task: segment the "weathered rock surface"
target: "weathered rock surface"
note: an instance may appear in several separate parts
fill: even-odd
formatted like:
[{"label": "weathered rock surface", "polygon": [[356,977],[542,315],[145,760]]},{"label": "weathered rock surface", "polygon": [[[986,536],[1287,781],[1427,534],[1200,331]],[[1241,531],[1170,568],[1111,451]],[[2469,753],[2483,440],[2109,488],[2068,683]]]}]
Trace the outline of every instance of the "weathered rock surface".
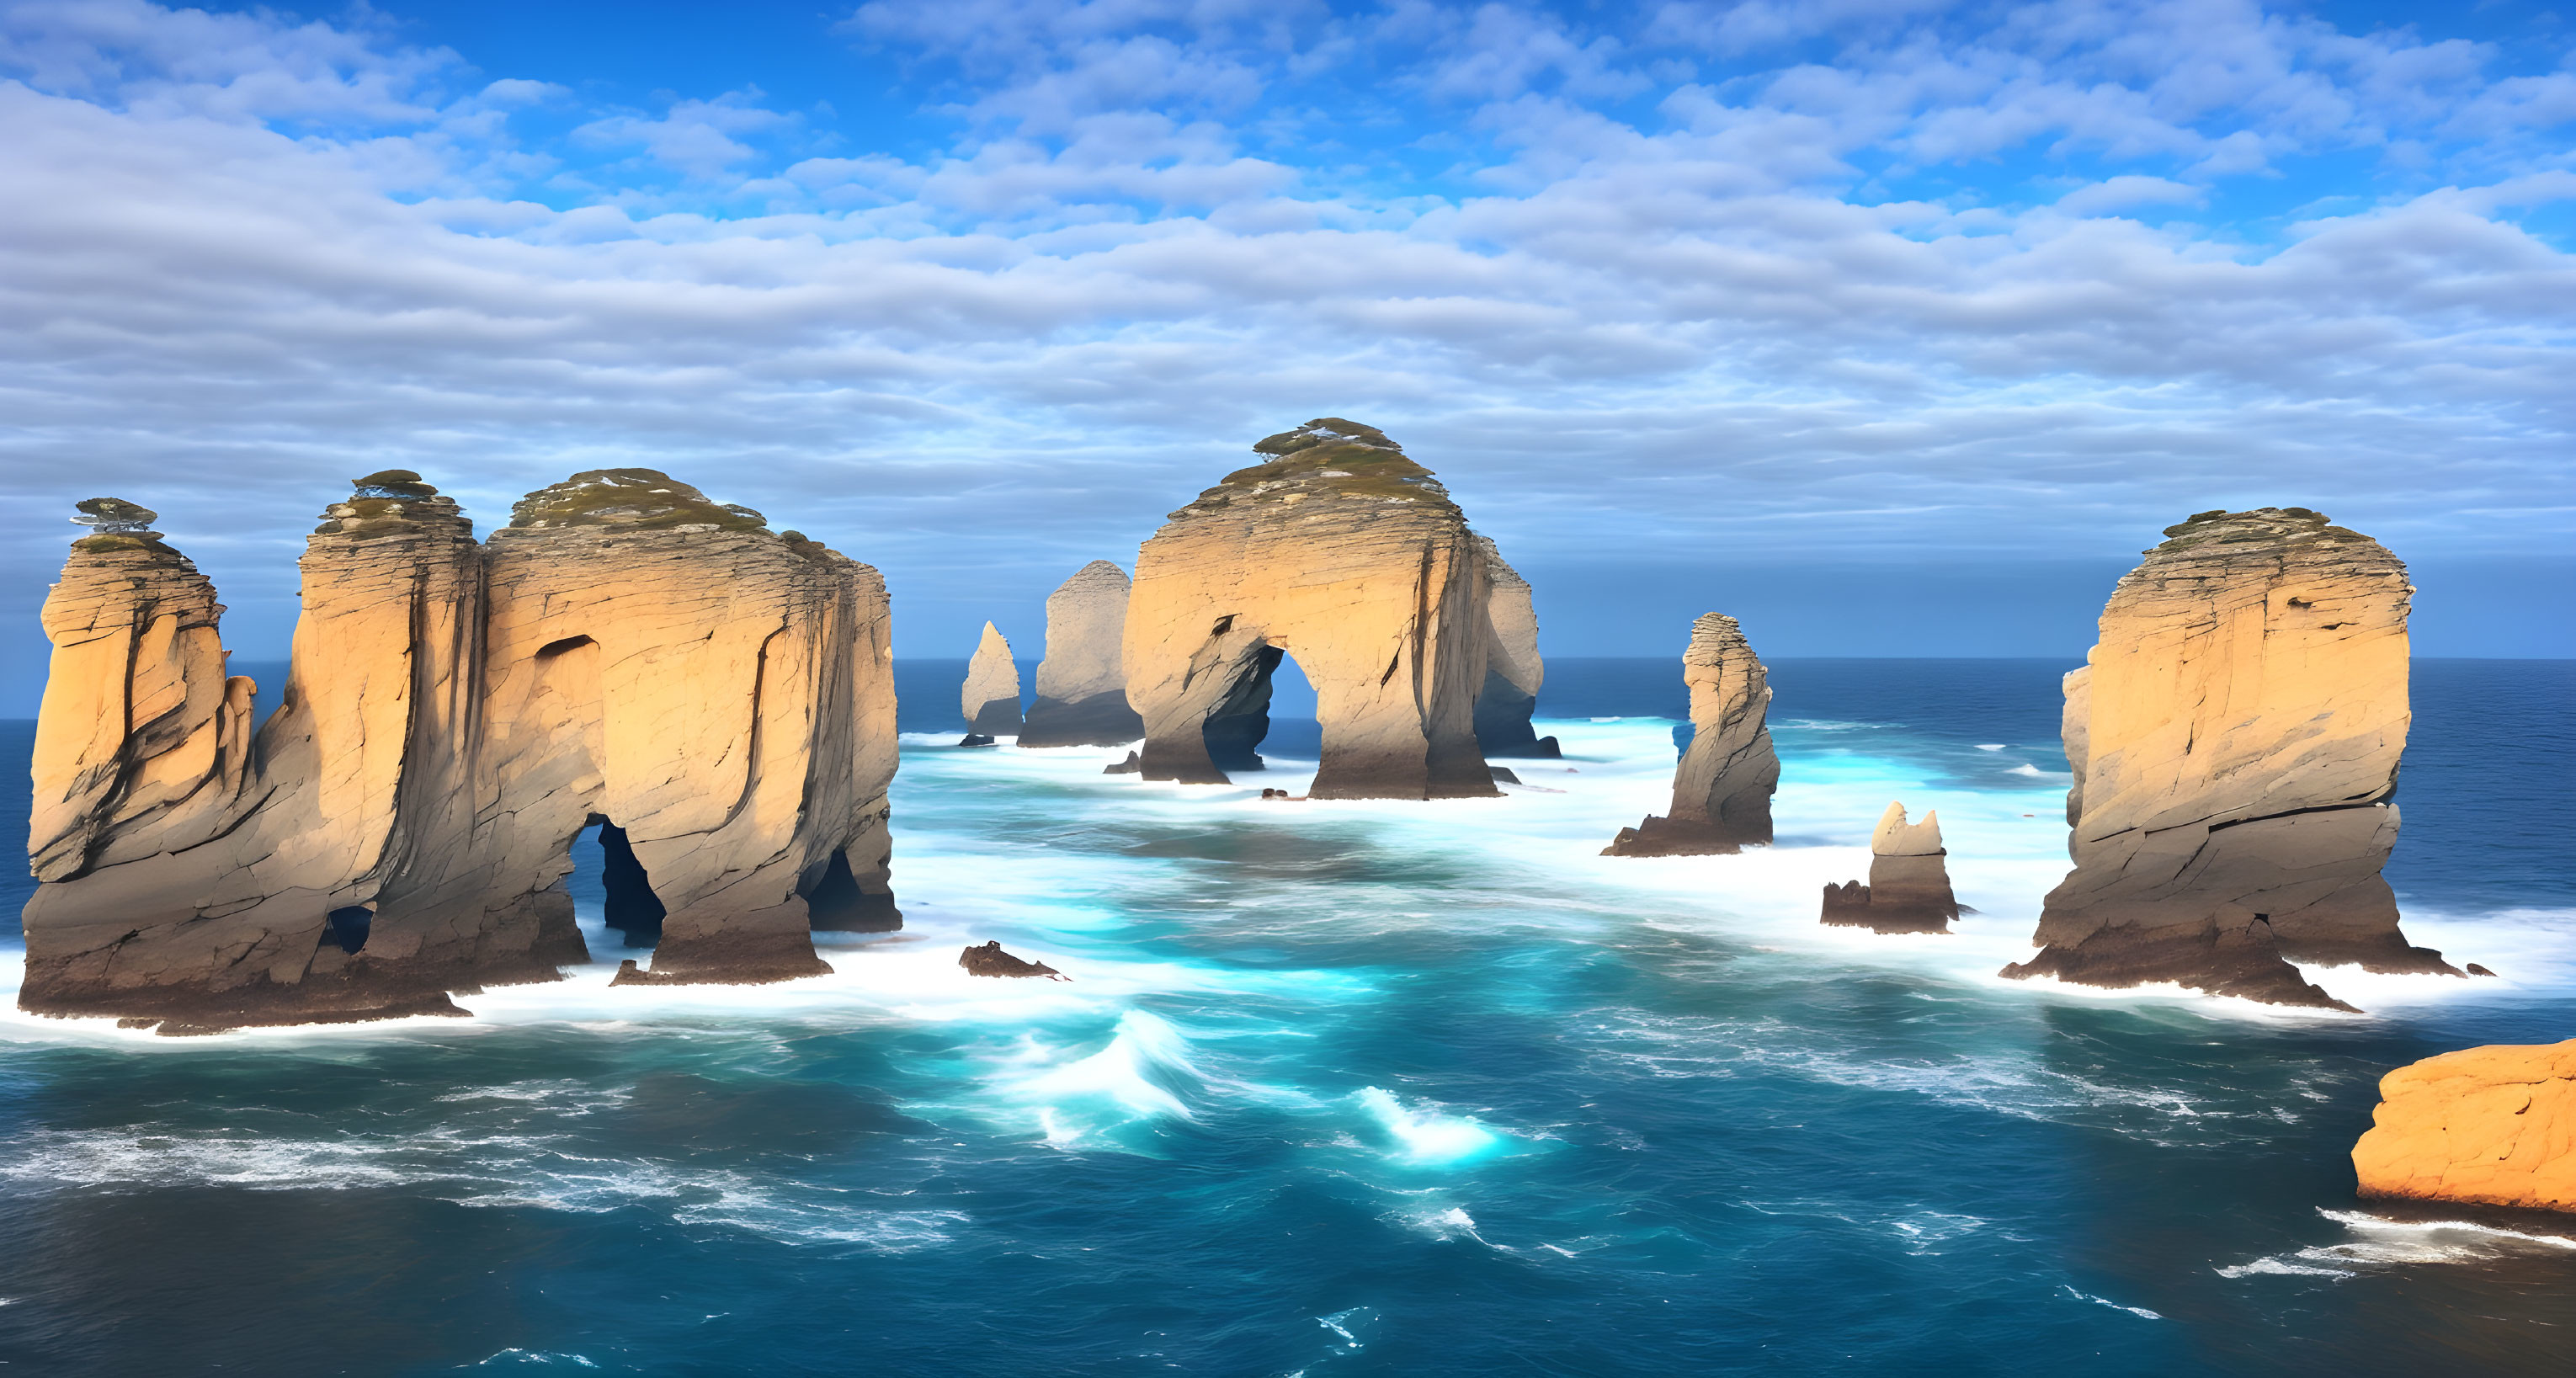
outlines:
[{"label": "weathered rock surface", "polygon": [[1264,462],[1229,475],[1171,518],[1140,551],[1123,644],[1128,696],[1146,724],[1141,773],[1150,779],[1223,784],[1227,768],[1248,768],[1267,725],[1271,676],[1283,654],[1293,655],[1316,691],[1323,740],[1314,798],[1429,798],[1496,794],[1476,739],[1473,704],[1486,673],[1488,576],[1483,554],[1446,490],[1379,430],[1327,417],[1255,445]]},{"label": "weathered rock surface", "polygon": [[1066,980],[1057,970],[1043,963],[1026,960],[1005,952],[995,939],[981,945],[970,945],[963,949],[959,963],[971,976],[1001,978],[1042,978]]},{"label": "weathered rock surface", "polygon": [[1021,747],[1112,746],[1137,741],[1145,735],[1143,722],[1126,697],[1123,642],[1132,581],[1124,570],[1108,560],[1095,560],[1066,580],[1048,598],[1045,654],[1036,674],[1036,695],[1017,740]]},{"label": "weathered rock surface", "polygon": [[2300,507],[2239,513],[2205,512],[2174,528],[2118,586],[2105,608],[2088,666],[2067,676],[2064,738],[2075,780],[2068,802],[2074,870],[2048,896],[2035,938],[2041,952],[2004,972],[2117,987],[2157,981],[2273,1002],[2344,1008],[2289,963],[2358,964],[2375,971],[2458,973],[2432,951],[2406,944],[2382,869],[2400,824],[2392,798],[2409,720],[2407,615],[2412,591],[2403,565],[2380,544]]},{"label": "weathered rock surface", "polygon": [[587,959],[565,888],[572,839],[590,822],[610,823],[659,915],[611,914],[631,935],[660,923],[651,980],[747,981],[819,972],[808,920],[892,927],[885,794],[895,763],[886,595],[875,571],[646,469],[583,473],[520,502],[512,526],[480,545],[454,503],[403,470],[368,476],[313,535],[303,560],[303,612],[281,707],[253,734],[248,679],[225,676],[212,588],[180,554],[144,533],[94,536],[76,544],[44,615],[56,651],[38,734],[30,855],[42,884],[27,906],[23,1008],[50,1014],[110,1014],[205,1028],[455,1012],[447,991],[557,977],[560,965]]},{"label": "weathered rock surface", "polygon": [[991,622],[985,623],[977,650],[970,660],[961,692],[961,709],[967,721],[967,734],[993,737],[1018,735],[1022,727],[1020,678],[1009,644]]},{"label": "weathered rock surface", "polygon": [[1670,814],[1648,816],[1637,828],[1623,828],[1603,855],[1640,856],[1725,854],[1773,841],[1770,800],[1776,789],[1781,768],[1764,720],[1771,696],[1765,671],[1733,618],[1710,612],[1697,620],[1683,658],[1694,733],[1677,766]]},{"label": "weathered rock surface", "polygon": [[1936,811],[1929,811],[1920,823],[1909,823],[1902,802],[1891,802],[1874,831],[1869,884],[1825,885],[1821,921],[1826,925],[1867,927],[1881,933],[1947,932],[1960,911],[1946,871],[1946,857]]},{"label": "weathered rock surface", "polygon": [[1560,758],[1562,753],[1555,737],[1537,738],[1530,721],[1544,680],[1544,665],[1538,651],[1538,631],[1531,586],[1506,563],[1491,538],[1476,536],[1489,576],[1487,673],[1475,701],[1474,726],[1485,758]]},{"label": "weathered rock surface", "polygon": [[2556,1044],[2483,1046],[2439,1055],[2390,1072],[2380,1082],[2382,1102],[2373,1112],[2373,1124],[2351,1151],[2362,1197],[2440,1200],[2576,1212],[2576,1039]]}]

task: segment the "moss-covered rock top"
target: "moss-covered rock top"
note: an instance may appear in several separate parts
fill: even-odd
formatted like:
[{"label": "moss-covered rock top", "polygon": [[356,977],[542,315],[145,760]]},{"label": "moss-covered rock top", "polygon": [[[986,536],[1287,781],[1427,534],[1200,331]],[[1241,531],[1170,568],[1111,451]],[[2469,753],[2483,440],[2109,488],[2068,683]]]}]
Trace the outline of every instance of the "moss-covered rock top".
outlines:
[{"label": "moss-covered rock top", "polygon": [[441,495],[411,470],[383,470],[352,480],[352,496],[328,507],[315,534],[365,540],[410,533],[430,527],[470,531],[472,526],[453,499]]},{"label": "moss-covered rock top", "polygon": [[767,522],[761,513],[737,504],[717,504],[696,489],[654,469],[620,468],[579,472],[564,481],[530,493],[514,505],[510,528],[523,530],[574,527],[613,527],[651,530],[700,525],[739,531],[765,530]]},{"label": "moss-covered rock top", "polygon": [[1202,499],[1222,504],[1234,500],[1320,494],[1403,503],[1420,501],[1447,502],[1449,496],[1430,471],[1404,455],[1400,446],[1378,429],[1336,417],[1315,419],[1294,430],[1267,437],[1252,448],[1274,459],[1229,474]]},{"label": "moss-covered rock top", "polygon": [[2281,542],[2377,545],[2369,536],[2332,524],[2328,517],[2309,508],[2295,507],[2253,509],[2241,512],[2214,510],[2194,514],[2181,523],[2164,529],[2167,539],[2156,550],[2168,554],[2203,551],[2207,547],[2267,545]]}]

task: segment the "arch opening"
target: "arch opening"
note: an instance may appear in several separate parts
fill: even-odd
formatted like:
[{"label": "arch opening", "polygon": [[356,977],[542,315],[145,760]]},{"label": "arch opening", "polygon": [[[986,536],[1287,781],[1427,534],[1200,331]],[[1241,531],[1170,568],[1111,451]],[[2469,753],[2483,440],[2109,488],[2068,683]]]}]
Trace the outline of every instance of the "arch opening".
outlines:
[{"label": "arch opening", "polygon": [[621,933],[626,948],[651,949],[658,944],[667,910],[652,887],[649,873],[637,858],[627,832],[602,815],[591,814],[586,825],[597,841],[604,924]]},{"label": "arch opening", "polygon": [[1262,645],[1226,694],[1202,722],[1201,733],[1210,762],[1221,772],[1262,770],[1266,767],[1257,749],[1269,733],[1274,674],[1286,653],[1279,647]]},{"label": "arch opening", "polygon": [[799,885],[799,894],[807,901],[810,928],[816,931],[855,932],[883,932],[900,930],[903,919],[890,892],[871,892],[860,883],[845,848],[835,850],[817,876]]},{"label": "arch opening", "polygon": [[326,915],[328,940],[336,944],[344,954],[355,955],[363,949],[371,932],[373,910],[364,905],[336,907]]}]

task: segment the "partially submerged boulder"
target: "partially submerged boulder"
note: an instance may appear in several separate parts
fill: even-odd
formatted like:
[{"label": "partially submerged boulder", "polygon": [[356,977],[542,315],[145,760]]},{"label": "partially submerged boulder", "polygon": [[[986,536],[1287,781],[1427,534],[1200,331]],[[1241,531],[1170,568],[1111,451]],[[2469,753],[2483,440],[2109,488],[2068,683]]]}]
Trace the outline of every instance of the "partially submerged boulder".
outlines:
[{"label": "partially submerged boulder", "polygon": [[1901,800],[1890,803],[1873,833],[1870,881],[1825,886],[1821,922],[1828,925],[1866,927],[1880,933],[1948,933],[1950,924],[1961,912],[1946,871],[1946,854],[1935,810],[1918,823],[1910,823]]},{"label": "partially submerged boulder", "polygon": [[1026,978],[1041,977],[1057,980],[1069,980],[1055,969],[1041,962],[1029,961],[1005,952],[997,939],[981,945],[970,945],[963,949],[959,963],[971,976],[1003,978]]},{"label": "partially submerged boulder", "polygon": [[1122,645],[1132,582],[1124,570],[1108,560],[1094,560],[1065,581],[1048,598],[1045,655],[1036,673],[1036,695],[1017,740],[1020,747],[1113,746],[1138,741],[1144,736],[1143,720],[1128,703]]},{"label": "partially submerged boulder", "polygon": [[989,620],[984,626],[961,689],[961,707],[970,737],[1018,736],[1022,727],[1020,678],[1009,644]]},{"label": "partially submerged boulder", "polygon": [[1770,804],[1781,770],[1765,721],[1771,694],[1765,670],[1733,617],[1710,612],[1696,620],[1683,660],[1694,732],[1677,766],[1669,815],[1649,815],[1637,828],[1623,828],[1602,855],[1637,856],[1729,854],[1774,840]]},{"label": "partially submerged boulder", "polygon": [[2371,1128],[2351,1150],[2361,1197],[2421,1199],[2576,1212],[2576,1039],[2551,1045],[2493,1045],[2440,1054],[2384,1075]]}]

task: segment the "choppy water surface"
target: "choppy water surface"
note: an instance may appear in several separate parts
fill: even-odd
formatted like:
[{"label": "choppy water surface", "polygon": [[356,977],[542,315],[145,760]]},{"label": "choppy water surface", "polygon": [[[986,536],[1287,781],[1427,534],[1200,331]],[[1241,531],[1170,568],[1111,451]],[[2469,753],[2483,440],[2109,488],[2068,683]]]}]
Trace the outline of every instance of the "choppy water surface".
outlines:
[{"label": "choppy water surface", "polygon": [[[1570,756],[1497,801],[1265,804],[1258,789],[1305,784],[1295,761],[1233,788],[1182,788],[1099,774],[1114,752],[949,749],[947,667],[906,667],[908,736],[895,799],[903,934],[826,940],[835,976],[763,989],[607,988],[618,940],[585,911],[596,964],[561,983],[466,998],[478,1018],[167,1041],[85,1022],[0,1019],[0,1358],[29,1373],[409,1374],[473,1368],[643,1374],[1667,1374],[1679,1371],[2563,1372],[2576,1308],[2576,1224],[2357,1204],[2346,1157],[2388,1068],[2445,1047],[2576,1034],[2576,907],[2556,844],[2515,821],[2569,779],[2568,665],[2421,665],[2398,880],[2413,936],[2506,979],[2320,977],[2372,1017],[2291,1014],[2168,994],[2103,995],[1996,981],[2064,865],[2054,663],[1788,662],[1777,669],[1781,846],[1732,858],[1602,859],[1607,837],[1665,800],[1679,687],[1659,662],[1561,664],[1546,703]],[[1865,874],[1867,829],[1890,798],[1940,809],[1967,918],[1956,936],[1885,938],[1817,926],[1818,887]],[[991,938],[1064,969],[1069,983],[975,981],[953,965],[961,944]]]}]

